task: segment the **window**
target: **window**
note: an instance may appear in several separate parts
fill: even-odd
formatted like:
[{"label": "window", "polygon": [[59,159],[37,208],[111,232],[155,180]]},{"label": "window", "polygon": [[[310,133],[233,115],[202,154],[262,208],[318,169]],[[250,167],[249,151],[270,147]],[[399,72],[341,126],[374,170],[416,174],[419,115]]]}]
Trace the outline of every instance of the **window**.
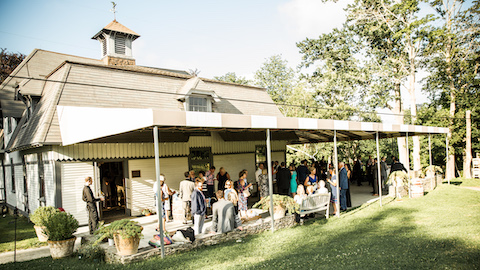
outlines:
[{"label": "window", "polygon": [[10,160],[11,170],[11,183],[12,193],[15,193],[16,192],[15,181],[15,169],[13,161],[13,159]]},{"label": "window", "polygon": [[255,163],[257,167],[260,163],[262,163],[266,164],[266,146],[256,146],[255,155]]},{"label": "window", "polygon": [[194,97],[192,96],[188,98],[188,109],[189,111],[206,112],[210,112],[212,111],[211,106],[211,102],[209,98],[203,97]]},{"label": "window", "polygon": [[107,54],[107,43],[106,39],[102,39],[101,42],[103,56],[106,56]]},{"label": "window", "polygon": [[13,125],[12,117],[8,117],[7,120],[8,120],[7,123],[7,132],[8,134],[12,133],[13,129],[12,125]]},{"label": "window", "polygon": [[212,166],[212,157],[211,148],[207,147],[208,148],[190,148],[189,163],[189,169],[195,171],[198,175],[198,172],[203,170],[205,172],[209,170],[210,166]]},{"label": "window", "polygon": [[42,154],[40,153],[37,154],[38,165],[38,169],[39,185],[40,188],[39,193],[40,191],[39,196],[40,198],[45,197],[45,185],[44,174],[44,170]]},{"label": "window", "polygon": [[115,34],[115,53],[118,54],[125,55],[125,36],[117,34],[116,36]]}]

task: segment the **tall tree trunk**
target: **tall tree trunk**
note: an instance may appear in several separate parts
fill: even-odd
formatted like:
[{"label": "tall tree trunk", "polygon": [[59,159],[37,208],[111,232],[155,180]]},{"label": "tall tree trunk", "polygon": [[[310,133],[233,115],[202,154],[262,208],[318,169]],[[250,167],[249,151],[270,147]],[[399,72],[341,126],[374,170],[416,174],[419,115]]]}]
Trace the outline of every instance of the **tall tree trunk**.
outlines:
[{"label": "tall tree trunk", "polygon": [[[408,46],[409,62],[410,66],[409,71],[409,89],[408,89],[410,96],[410,106],[411,110],[412,124],[416,122],[417,111],[416,106],[416,97],[415,88],[416,76],[415,49],[412,43],[411,39],[408,39]],[[413,168],[415,172],[421,170],[420,153],[420,141],[418,136],[412,136],[413,144],[413,162],[414,168]]]},{"label": "tall tree trunk", "polygon": [[[396,114],[395,119],[395,123],[400,125],[404,124],[403,108],[402,104],[400,88],[401,87],[400,82],[396,83],[395,84],[395,99],[394,114]],[[400,162],[404,164],[404,166],[409,166],[408,158],[407,157],[406,138],[404,137],[398,137],[397,139],[398,151],[399,155],[398,158]]]}]

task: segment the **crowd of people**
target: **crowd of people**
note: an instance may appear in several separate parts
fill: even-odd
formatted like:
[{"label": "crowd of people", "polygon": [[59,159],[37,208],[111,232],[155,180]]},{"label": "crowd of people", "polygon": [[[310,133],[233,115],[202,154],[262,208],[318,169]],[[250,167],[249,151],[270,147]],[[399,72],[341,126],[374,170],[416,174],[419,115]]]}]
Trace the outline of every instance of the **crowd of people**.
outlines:
[{"label": "crowd of people", "polygon": [[[225,232],[241,226],[241,218],[247,218],[248,198],[257,191],[253,189],[253,183],[257,183],[258,191],[258,200],[270,195],[268,171],[265,163],[260,163],[255,173],[255,180],[248,180],[248,171],[244,169],[238,173],[238,180],[232,179],[230,175],[222,166],[216,174],[216,167],[211,166],[207,172],[203,171],[196,172],[192,170],[185,172],[185,179],[180,182],[178,196],[181,201],[184,212],[183,223],[187,224],[189,220],[193,221],[195,234],[203,233],[203,225],[208,212],[212,212],[212,226],[207,230],[213,233],[220,232]],[[309,195],[320,193],[331,193],[331,202],[334,208],[333,214],[351,207],[350,184],[355,182],[360,186],[364,182],[368,182],[372,187],[372,196],[378,196],[379,188],[385,189],[388,167],[384,156],[379,164],[376,158],[369,157],[364,167],[360,156],[354,160],[353,165],[338,162],[338,177],[333,164],[328,164],[322,160],[309,163],[306,159],[297,167],[293,163],[287,167],[285,162],[272,161],[271,170],[274,187],[273,193],[283,195],[292,196],[299,205]],[[169,222],[171,213],[168,198],[175,193],[165,183],[164,175],[161,175],[161,189],[165,212],[164,221]],[[406,169],[396,158],[392,156],[391,172]],[[378,166],[380,167],[381,186],[378,185]],[[339,201],[340,209],[335,206]],[[154,186],[155,193],[158,188]]]}]

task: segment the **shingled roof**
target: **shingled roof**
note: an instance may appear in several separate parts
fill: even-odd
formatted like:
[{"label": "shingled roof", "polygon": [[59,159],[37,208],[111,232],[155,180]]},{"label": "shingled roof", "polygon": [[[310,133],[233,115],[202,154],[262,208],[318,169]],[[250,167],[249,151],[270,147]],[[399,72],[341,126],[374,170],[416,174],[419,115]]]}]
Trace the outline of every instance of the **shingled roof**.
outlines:
[{"label": "shingled roof", "polygon": [[91,38],[93,39],[97,39],[97,38],[102,32],[106,30],[108,31],[112,31],[126,34],[131,35],[134,37],[133,40],[141,36],[132,30],[121,24],[115,20],[114,20],[111,22],[95,35]]}]

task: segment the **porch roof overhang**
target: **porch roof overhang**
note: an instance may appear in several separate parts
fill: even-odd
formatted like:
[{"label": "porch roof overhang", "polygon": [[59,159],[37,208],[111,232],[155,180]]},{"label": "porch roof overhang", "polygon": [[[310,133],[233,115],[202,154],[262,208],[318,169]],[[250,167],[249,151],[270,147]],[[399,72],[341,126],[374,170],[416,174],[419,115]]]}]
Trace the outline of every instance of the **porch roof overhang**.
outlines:
[{"label": "porch roof overhang", "polygon": [[156,125],[160,131],[160,142],[187,142],[191,135],[204,135],[210,132],[218,132],[224,141],[250,141],[265,140],[265,130],[270,128],[272,140],[284,140],[291,144],[330,142],[334,141],[334,130],[337,134],[337,141],[374,139],[377,131],[380,138],[390,138],[410,136],[447,133],[448,128],[413,125],[399,125],[387,123],[364,122],[318,119],[234,114],[175,111],[153,109],[110,108],[62,106],[57,106],[58,117],[63,146],[82,142],[99,143],[153,142],[152,130]]}]

